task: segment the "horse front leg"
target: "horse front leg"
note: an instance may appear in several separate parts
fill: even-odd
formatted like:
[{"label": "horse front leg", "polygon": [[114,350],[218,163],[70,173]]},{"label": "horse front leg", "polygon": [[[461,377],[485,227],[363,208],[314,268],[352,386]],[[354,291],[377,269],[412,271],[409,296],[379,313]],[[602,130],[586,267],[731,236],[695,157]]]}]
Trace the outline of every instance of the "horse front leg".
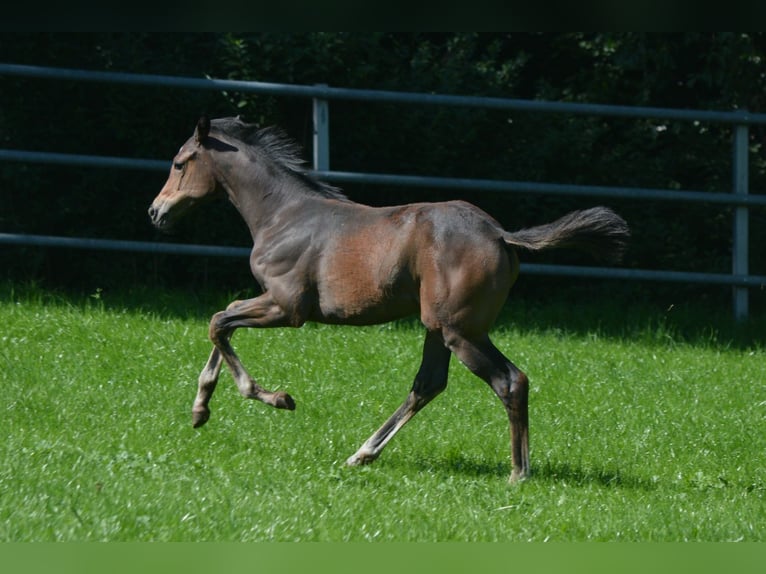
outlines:
[{"label": "horse front leg", "polygon": [[223,361],[220,351],[214,347],[206,364],[199,377],[198,384],[198,391],[192,409],[192,419],[193,427],[197,428],[205,424],[208,420],[210,416],[209,402],[216,387]]},{"label": "horse front leg", "polygon": [[283,327],[291,325],[285,312],[267,292],[255,298],[231,303],[226,310],[213,315],[209,329],[209,337],[215,346],[199,378],[199,385],[192,412],[192,419],[195,427],[201,426],[209,419],[210,413],[208,404],[216,386],[223,363],[229,368],[241,395],[246,398],[256,399],[275,407],[290,410],[295,410],[295,401],[284,391],[268,391],[257,384],[244,367],[231,346],[230,339],[235,330],[242,327],[249,328]]},{"label": "horse front leg", "polygon": [[[198,379],[198,391],[192,409],[192,417],[193,427],[197,428],[203,425],[209,420],[210,414],[209,403],[216,388],[223,362],[223,358],[218,348],[214,346],[209,358]],[[235,301],[227,306],[227,312],[242,302],[241,301]]]}]

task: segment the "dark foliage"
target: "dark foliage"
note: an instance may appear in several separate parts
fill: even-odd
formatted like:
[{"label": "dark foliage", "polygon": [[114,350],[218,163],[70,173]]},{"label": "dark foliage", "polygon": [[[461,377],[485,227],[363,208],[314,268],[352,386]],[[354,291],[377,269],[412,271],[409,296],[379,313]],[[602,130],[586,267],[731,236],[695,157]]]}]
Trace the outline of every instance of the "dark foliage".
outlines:
[{"label": "dark foliage", "polygon": [[[322,33],[193,34],[2,34],[0,41],[4,62],[96,70],[308,84],[323,83],[343,87],[696,109],[764,111],[766,33]],[[377,103],[330,102],[331,168],[343,170],[724,192],[731,189],[731,130],[724,125]],[[166,159],[168,163],[203,111],[212,117],[242,114],[251,123],[280,126],[310,153],[312,129],[310,101],[294,98],[0,76],[0,148]],[[159,239],[146,217],[146,208],[165,180],[164,173],[0,162],[0,231],[142,240]],[[147,283],[175,286],[219,283],[235,290],[250,284],[245,261],[186,257],[122,255],[49,249],[2,248],[0,261],[8,278],[31,278],[61,286],[87,287]],[[629,222],[633,234],[624,264],[633,267],[721,272],[730,270],[731,210],[717,206],[621,200],[606,202]],[[351,199],[375,205],[463,197],[487,210],[511,230],[550,221],[566,212],[605,202],[601,199],[358,186],[343,189]],[[247,246],[249,236],[234,210],[223,203],[191,216],[175,241]],[[766,174],[762,127],[750,130],[750,193],[763,193]],[[728,299],[720,287],[640,286],[647,297]],[[572,281],[528,278],[519,283],[520,293],[544,297]],[[751,246],[763,245],[766,233],[762,210],[751,210]],[[751,248],[751,270],[766,275],[766,252]],[[544,261],[593,263],[569,254],[555,254]]]}]

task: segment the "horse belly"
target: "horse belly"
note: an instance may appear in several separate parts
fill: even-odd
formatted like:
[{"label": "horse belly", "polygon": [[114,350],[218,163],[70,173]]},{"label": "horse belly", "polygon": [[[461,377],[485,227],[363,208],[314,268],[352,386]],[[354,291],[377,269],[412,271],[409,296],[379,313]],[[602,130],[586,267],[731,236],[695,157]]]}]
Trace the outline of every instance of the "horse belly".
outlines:
[{"label": "horse belly", "polygon": [[349,247],[337,249],[327,257],[318,277],[319,307],[317,320],[325,322],[361,325],[382,323],[417,313],[419,309],[417,286],[409,270],[407,258],[396,245],[379,241],[374,244],[367,243],[365,248]]}]

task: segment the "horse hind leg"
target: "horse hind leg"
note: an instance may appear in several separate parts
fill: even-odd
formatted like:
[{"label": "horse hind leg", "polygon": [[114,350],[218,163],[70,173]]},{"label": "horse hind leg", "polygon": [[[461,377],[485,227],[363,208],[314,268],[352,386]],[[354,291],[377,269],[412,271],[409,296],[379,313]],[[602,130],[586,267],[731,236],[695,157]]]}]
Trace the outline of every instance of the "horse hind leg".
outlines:
[{"label": "horse hind leg", "polygon": [[528,416],[528,380],[525,374],[503,355],[492,343],[487,335],[469,338],[451,332],[446,339],[447,345],[468,369],[488,383],[504,405],[509,418],[510,426],[512,470],[509,482],[516,482],[530,476]]},{"label": "horse hind leg", "polygon": [[445,347],[440,331],[429,331],[426,335],[424,344],[422,361],[411,390],[405,401],[381,427],[360,447],[356,453],[347,459],[346,463],[351,466],[366,464],[376,460],[386,445],[403,426],[421,409],[446,388],[450,355],[450,351]]}]

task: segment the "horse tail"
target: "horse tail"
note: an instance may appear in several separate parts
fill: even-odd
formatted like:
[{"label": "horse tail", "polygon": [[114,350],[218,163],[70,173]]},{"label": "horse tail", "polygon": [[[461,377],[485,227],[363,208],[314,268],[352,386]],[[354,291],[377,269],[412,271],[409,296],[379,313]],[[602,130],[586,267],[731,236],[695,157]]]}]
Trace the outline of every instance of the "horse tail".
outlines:
[{"label": "horse tail", "polygon": [[535,251],[556,248],[571,248],[585,251],[597,258],[613,262],[619,261],[625,249],[630,233],[627,223],[618,215],[607,207],[595,207],[590,209],[572,212],[553,222],[513,232],[505,232],[503,238],[507,245]]}]

